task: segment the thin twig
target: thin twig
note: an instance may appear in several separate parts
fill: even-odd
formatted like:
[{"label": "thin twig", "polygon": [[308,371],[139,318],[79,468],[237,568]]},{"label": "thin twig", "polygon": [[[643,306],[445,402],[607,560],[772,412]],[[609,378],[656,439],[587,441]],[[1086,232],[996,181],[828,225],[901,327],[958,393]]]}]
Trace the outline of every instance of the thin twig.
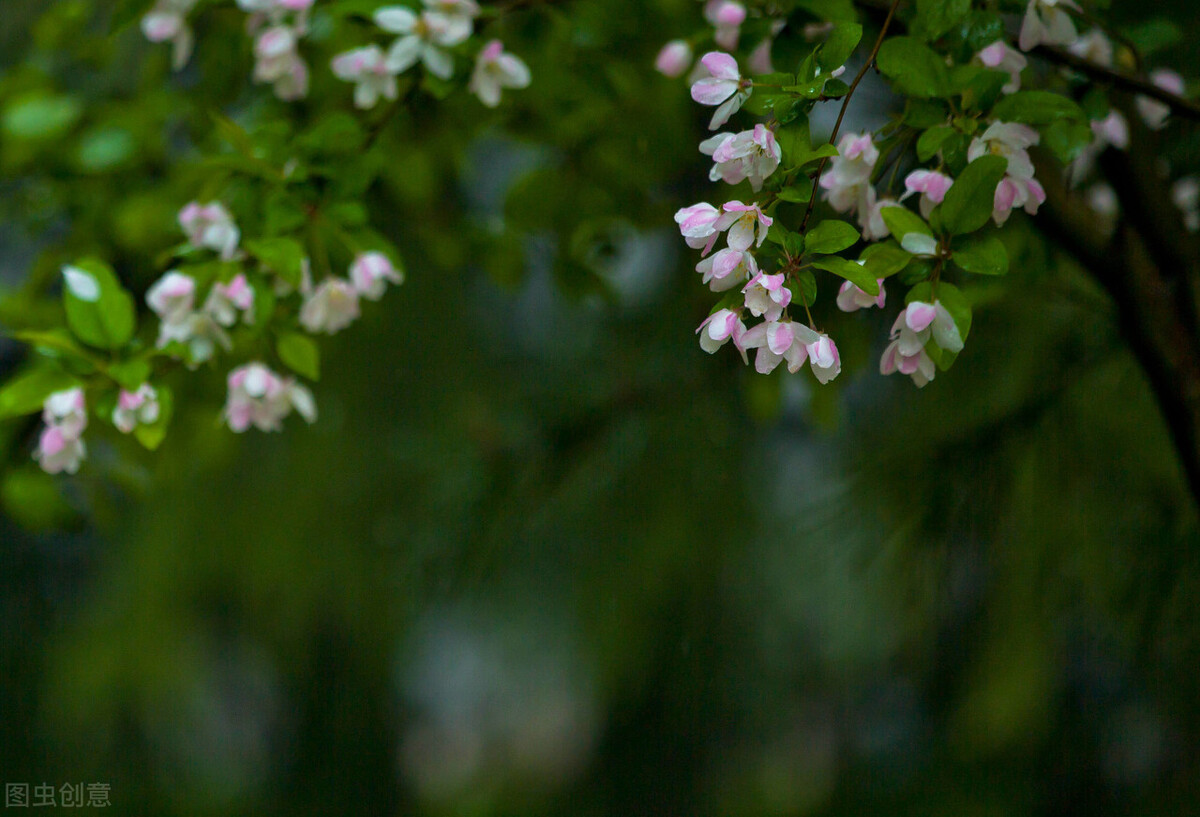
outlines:
[{"label": "thin twig", "polygon": [[1200,104],[1164,89],[1147,80],[1119,72],[1063,50],[1041,44],[1029,53],[1054,63],[1076,70],[1097,82],[1111,85],[1116,88],[1155,99],[1170,107],[1172,111],[1193,120],[1200,121]]},{"label": "thin twig", "polygon": [[[843,101],[829,139],[829,143],[834,143],[836,139],[851,98],[860,82],[874,63],[892,21],[900,0],[893,0],[871,52],[851,83]],[[813,192],[804,216],[798,231],[803,234],[815,206],[820,179],[829,157],[822,157],[818,165],[814,180]]]}]

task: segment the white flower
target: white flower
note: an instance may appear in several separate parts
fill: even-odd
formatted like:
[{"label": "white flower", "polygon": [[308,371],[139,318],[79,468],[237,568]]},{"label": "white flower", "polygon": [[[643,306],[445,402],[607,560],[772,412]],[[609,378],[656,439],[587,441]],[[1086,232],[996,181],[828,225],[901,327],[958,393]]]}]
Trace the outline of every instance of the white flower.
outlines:
[{"label": "white flower", "polygon": [[709,72],[710,76],[697,80],[691,87],[691,97],[701,105],[718,106],[709,123],[710,130],[714,130],[722,126],[733,114],[737,112],[752,93],[749,83],[741,78],[736,60],[730,55],[720,52],[710,52],[701,57],[700,64]]},{"label": "white flower", "polygon": [[244,274],[239,273],[227,284],[218,283],[213,286],[205,302],[204,310],[218,324],[225,327],[231,327],[238,321],[239,313],[246,324],[253,324],[253,313],[255,294],[253,287],[249,285]]},{"label": "white flower", "polygon": [[65,472],[75,474],[86,455],[86,447],[81,436],[88,422],[84,393],[79,387],[50,394],[43,403],[43,419],[46,425],[39,437],[39,443],[34,456],[44,471],[53,474]]},{"label": "white flower", "polygon": [[1059,45],[1069,45],[1075,41],[1077,34],[1073,21],[1064,8],[1080,11],[1080,7],[1072,0],[1029,0],[1017,43],[1022,51],[1028,51],[1040,44]]},{"label": "white flower", "polygon": [[479,53],[468,87],[486,107],[495,107],[499,104],[503,88],[517,89],[528,87],[531,81],[530,71],[524,62],[513,54],[503,52],[503,43],[499,40],[491,40]]},{"label": "white flower", "polygon": [[709,354],[714,353],[729,340],[733,340],[736,347],[745,359],[745,354],[741,339],[747,331],[738,314],[728,309],[720,309],[705,319],[696,331],[700,336],[699,342],[702,349]]},{"label": "white flower", "polygon": [[[1170,107],[1164,103],[1146,96],[1140,95],[1135,98],[1135,106],[1148,127],[1155,130],[1163,128],[1170,114]],[[1182,95],[1186,89],[1183,77],[1173,70],[1159,68],[1151,71],[1149,77],[1153,84],[1175,95]]]},{"label": "white flower", "polygon": [[714,135],[700,144],[700,152],[713,157],[714,165],[710,171],[710,181],[722,180],[730,184],[736,184],[748,178],[755,193],[760,190],[765,179],[777,169],[781,161],[782,154],[773,132],[762,124],[758,124],[752,131],[744,131],[738,134],[722,133]]},{"label": "white flower", "polygon": [[383,51],[378,45],[373,44],[339,54],[331,62],[332,71],[339,79],[356,83],[354,94],[355,106],[361,109],[368,109],[373,107],[381,96],[389,100],[395,100],[398,95],[396,72],[390,68]]},{"label": "white flower", "polygon": [[[846,313],[876,306],[882,309],[886,302],[886,292],[883,279],[877,279],[879,290],[878,295],[871,295],[849,281],[844,281],[840,288],[836,301],[838,308]],[[864,264],[860,260],[858,264]]]},{"label": "white flower", "polygon": [[357,256],[349,269],[349,277],[359,295],[372,301],[378,301],[384,294],[387,282],[398,285],[403,283],[403,274],[397,270],[387,256],[379,252],[366,252]]},{"label": "white flower", "polygon": [[463,15],[426,10],[419,15],[406,7],[394,6],[377,9],[374,15],[375,23],[387,32],[401,35],[390,47],[387,58],[388,69],[396,73],[402,73],[419,61],[433,74],[443,79],[449,79],[453,74],[453,59],[444,49],[460,44],[470,36],[472,28],[471,18]]},{"label": "white flower", "polygon": [[1034,167],[1027,151],[1028,147],[1038,144],[1040,136],[1036,131],[1027,125],[1016,123],[994,122],[979,136],[973,139],[968,149],[968,162],[988,154],[1000,156],[1007,159],[1007,174],[1016,178],[1025,180],[1032,179],[1034,174]]},{"label": "white flower", "polygon": [[333,334],[348,326],[359,317],[359,293],[348,281],[332,277],[327,279],[306,297],[299,316],[300,323],[308,332]]},{"label": "white flower", "polygon": [[228,210],[220,202],[211,202],[203,205],[197,202],[190,202],[180,212],[177,220],[193,246],[206,248],[219,252],[225,261],[234,258],[240,238],[240,232]]},{"label": "white flower", "polygon": [[866,203],[866,192],[870,187],[870,177],[879,154],[870,134],[853,135],[847,133],[838,144],[838,155],[832,159],[829,169],[820,177],[820,188],[827,190],[826,199],[837,212],[852,212]]},{"label": "white flower", "polygon": [[123,433],[129,434],[139,425],[151,425],[157,421],[160,415],[160,410],[157,391],[147,383],[143,383],[137,390],[132,392],[122,389],[119,394],[116,408],[114,409],[112,419],[116,428]]},{"label": "white flower", "polygon": [[1027,58],[1017,50],[1013,49],[1003,40],[998,40],[983,49],[976,55],[976,59],[986,67],[1006,72],[1010,75],[1010,80],[1001,89],[1003,93],[1008,94],[1016,92],[1020,88],[1021,80],[1021,73],[1027,65]]},{"label": "white flower", "polygon": [[186,16],[197,0],[158,0],[152,9],[141,18],[142,31],[148,40],[155,43],[170,41],[173,45],[172,65],[175,70],[179,70],[187,63],[192,51],[194,40],[192,32],[186,21]]},{"label": "white flower", "polygon": [[229,427],[239,434],[252,426],[268,432],[281,430],[283,420],[295,409],[310,423],[316,421],[316,408],[311,392],[290,378],[281,377],[261,363],[255,362],[238,368],[231,372],[228,378],[228,394],[224,415]]}]

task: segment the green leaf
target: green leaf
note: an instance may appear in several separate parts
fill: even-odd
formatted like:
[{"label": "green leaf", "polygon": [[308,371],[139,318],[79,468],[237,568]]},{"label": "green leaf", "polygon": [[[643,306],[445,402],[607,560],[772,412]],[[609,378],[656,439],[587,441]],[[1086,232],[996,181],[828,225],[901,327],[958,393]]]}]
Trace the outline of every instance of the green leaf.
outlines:
[{"label": "green leaf", "polygon": [[879,289],[877,278],[862,264],[836,256],[817,258],[813,262],[813,266],[832,273],[849,281],[870,295],[878,295]]},{"label": "green leaf", "polygon": [[243,244],[244,248],[264,265],[294,287],[299,287],[302,275],[303,261],[306,255],[304,248],[298,241],[285,237],[246,240]]},{"label": "green leaf", "polygon": [[942,58],[926,45],[913,37],[901,36],[886,40],[880,48],[877,58],[878,69],[889,78],[897,91],[908,96],[922,98],[944,96],[948,82],[946,67]]},{"label": "green leaf", "polygon": [[295,372],[311,380],[318,380],[320,375],[320,355],[319,346],[310,338],[300,333],[290,332],[281,335],[278,339],[276,346],[276,350],[282,362]]},{"label": "green leaf", "polygon": [[788,289],[792,292],[793,300],[805,306],[810,306],[816,302],[817,286],[815,277],[810,270],[804,270],[797,273],[793,281],[787,284]]},{"label": "green leaf", "polygon": [[1057,120],[1044,129],[1044,135],[1043,144],[1053,152],[1062,163],[1067,164],[1076,159],[1093,140],[1094,136],[1089,123],[1079,120]]},{"label": "green leaf", "polygon": [[992,214],[996,187],[1004,176],[1007,168],[1007,159],[990,155],[981,157],[970,163],[952,184],[939,208],[941,221],[945,230],[953,236],[975,231],[984,225]]},{"label": "green leaf", "polygon": [[57,95],[36,91],[16,97],[6,105],[0,118],[0,126],[6,134],[14,138],[28,140],[40,140],[53,139],[66,133],[82,117],[83,107],[80,102],[72,97]]},{"label": "green leaf", "polygon": [[813,190],[813,184],[811,178],[801,173],[790,186],[781,190],[778,194],[778,198],[782,201],[796,203],[807,203],[811,198]]},{"label": "green leaf", "polygon": [[1008,122],[1019,122],[1032,125],[1047,125],[1054,121],[1061,119],[1086,120],[1082,108],[1073,100],[1059,93],[1032,90],[1018,92],[1005,97],[992,109],[992,116],[996,119]]},{"label": "green leaf", "polygon": [[797,0],[796,6],[809,12],[819,19],[837,22],[846,21],[854,21],[858,19],[852,0]]},{"label": "green leaf", "polygon": [[173,392],[167,386],[157,386],[156,389],[159,408],[159,416],[153,424],[140,424],[136,426],[133,433],[138,442],[151,451],[156,450],[164,440],[173,414]]},{"label": "green leaf", "polygon": [[903,206],[889,206],[880,209],[880,214],[892,235],[901,243],[910,232],[933,237],[933,231],[920,216]]},{"label": "green leaf", "polygon": [[805,246],[808,253],[829,254],[839,252],[855,244],[860,238],[859,231],[846,222],[834,219],[829,219],[821,222],[806,233],[805,238]]},{"label": "green leaf", "polygon": [[903,270],[909,263],[913,256],[892,241],[870,245],[864,252],[862,258],[866,270],[876,279],[887,278]]},{"label": "green leaf", "polygon": [[1126,37],[1136,46],[1144,57],[1175,45],[1183,40],[1183,32],[1179,25],[1170,20],[1161,17],[1151,19],[1135,25],[1125,30]]},{"label": "green leaf", "polygon": [[916,4],[917,12],[917,21],[920,31],[930,40],[934,40],[962,21],[970,10],[971,0],[917,0]]},{"label": "green leaf", "polygon": [[149,379],[152,368],[150,362],[144,358],[134,358],[129,360],[117,362],[109,365],[106,370],[108,375],[123,388],[128,391],[134,391]]},{"label": "green leaf", "polygon": [[844,22],[836,25],[818,52],[817,63],[825,73],[832,71],[843,65],[853,53],[861,39],[863,30],[861,25],[851,22]]},{"label": "green leaf", "polygon": [[926,161],[933,157],[941,148],[944,143],[955,136],[957,132],[954,128],[944,125],[939,125],[925,130],[917,140],[916,147],[918,158],[922,161]]},{"label": "green leaf", "polygon": [[0,388],[0,420],[37,413],[42,410],[45,399],[53,393],[78,386],[78,381],[56,366],[43,365],[29,370],[13,379]]},{"label": "green leaf", "polygon": [[98,259],[85,259],[63,268],[63,301],[69,328],[82,343],[98,348],[112,350],[122,348],[132,338],[136,328],[135,306],[132,297],[121,285],[110,267]]},{"label": "green leaf", "polygon": [[955,264],[967,272],[985,275],[1005,275],[1008,270],[1008,258],[1006,250],[1002,242],[994,236],[989,236],[981,240],[975,241],[953,251],[952,259]]}]

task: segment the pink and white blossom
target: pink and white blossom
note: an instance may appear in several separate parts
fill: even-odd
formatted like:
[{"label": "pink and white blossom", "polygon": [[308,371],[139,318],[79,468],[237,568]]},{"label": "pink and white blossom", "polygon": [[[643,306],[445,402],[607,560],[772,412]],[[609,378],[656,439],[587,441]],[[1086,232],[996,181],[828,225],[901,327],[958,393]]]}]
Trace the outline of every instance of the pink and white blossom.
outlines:
[{"label": "pink and white blossom", "polygon": [[380,97],[390,100],[396,100],[398,93],[396,74],[389,66],[383,51],[376,43],[342,53],[332,59],[331,68],[335,76],[345,81],[357,83],[353,94],[356,108],[367,109],[374,107]]},{"label": "pink and white blossom", "polygon": [[504,52],[502,41],[493,39],[480,52],[467,89],[475,94],[486,107],[497,107],[500,102],[502,89],[520,89],[530,86],[531,74],[525,63],[513,54]]},{"label": "pink and white blossom", "polygon": [[708,254],[718,237],[716,225],[721,216],[721,210],[705,202],[679,209],[674,217],[688,246],[694,249],[702,249],[704,255]]},{"label": "pink and white blossom", "polygon": [[744,360],[745,354],[741,341],[747,330],[738,313],[732,311],[728,309],[721,309],[708,316],[696,330],[701,348],[709,354],[713,354],[727,342],[732,339]]},{"label": "pink and white blossom", "polygon": [[719,47],[728,50],[733,50],[737,48],[740,35],[740,26],[745,21],[747,14],[745,6],[734,0],[709,0],[704,9],[704,15],[708,22],[715,27],[714,40]]},{"label": "pink and white blossom", "polygon": [[359,294],[353,285],[342,279],[330,277],[307,295],[301,309],[299,317],[300,323],[308,332],[334,334],[353,323],[360,315]]},{"label": "pink and white blossom", "polygon": [[157,43],[172,42],[172,65],[175,70],[180,70],[189,60],[194,44],[194,37],[186,18],[197,0],[157,0],[153,8],[142,17],[140,25],[143,33],[149,41]]},{"label": "pink and white blossom", "polygon": [[808,326],[788,320],[763,322],[746,331],[741,338],[742,346],[747,349],[756,348],[755,367],[759,373],[769,374],[782,362],[786,361],[789,373],[796,373],[806,362],[810,362],[813,373],[822,384],[827,383],[840,373],[840,357],[836,345],[828,336],[817,332]]},{"label": "pink and white blossom", "polygon": [[1007,175],[997,186],[994,196],[993,220],[999,227],[1005,223],[1013,209],[1021,207],[1030,215],[1036,214],[1040,206],[1046,200],[1046,194],[1041,184],[1035,179],[1022,179]]},{"label": "pink and white blossom", "polygon": [[355,289],[361,297],[375,302],[383,297],[388,282],[397,285],[403,284],[404,276],[385,254],[373,251],[359,254],[352,263],[349,269],[349,277]]},{"label": "pink and white blossom", "polygon": [[791,290],[786,286],[786,276],[782,273],[769,275],[759,272],[743,289],[745,307],[756,317],[762,317],[769,321],[779,321],[784,311],[790,304],[792,296]]},{"label": "pink and white blossom", "polygon": [[138,425],[151,425],[158,421],[161,411],[157,391],[148,383],[144,383],[134,391],[120,390],[112,418],[115,427],[121,432],[127,434],[133,432]]},{"label": "pink and white blossom", "polygon": [[1109,68],[1113,62],[1113,47],[1110,39],[1103,31],[1097,28],[1093,28],[1070,44],[1068,51],[1074,55]]},{"label": "pink and white blossom", "polygon": [[655,61],[655,69],[667,77],[675,78],[684,75],[692,64],[693,54],[692,48],[685,40],[677,39],[666,43],[657,54]]},{"label": "pink and white blossom", "polygon": [[721,132],[700,143],[700,152],[713,157],[714,165],[710,171],[710,181],[722,180],[730,184],[736,184],[746,179],[750,180],[753,191],[758,192],[762,187],[764,180],[778,168],[782,158],[781,150],[772,131],[760,123],[751,130],[734,134]]},{"label": "pink and white blossom", "polygon": [[290,101],[302,98],[308,94],[308,69],[298,50],[298,32],[291,27],[284,25],[275,25],[260,33],[255,41],[254,52],[256,60],[253,77],[256,82],[272,84],[274,92],[279,99]]},{"label": "pink and white blossom", "polygon": [[901,201],[916,193],[920,193],[919,209],[923,217],[928,219],[934,207],[942,202],[946,193],[953,184],[953,179],[944,173],[923,169],[911,171],[905,179],[906,193],[901,196]]},{"label": "pink and white blossom", "polygon": [[860,226],[863,239],[867,241],[878,241],[890,236],[890,230],[882,215],[883,208],[901,206],[894,197],[888,196],[878,197],[873,186],[867,185],[863,190],[862,200],[858,207],[858,222]]},{"label": "pink and white blossom", "polygon": [[1190,232],[1200,231],[1200,180],[1195,176],[1186,176],[1177,180],[1171,187],[1170,193],[1172,201],[1182,214],[1184,226]]},{"label": "pink and white blossom", "polygon": [[703,275],[702,282],[715,292],[722,292],[733,288],[758,274],[759,269],[756,259],[750,251],[727,248],[701,260],[694,268]]},{"label": "pink and white blossom", "polygon": [[294,409],[309,423],[316,422],[316,408],[311,392],[292,378],[280,376],[261,363],[255,362],[235,369],[228,376],[228,394],[224,414],[227,423],[234,432],[241,433],[253,426],[265,432],[279,431],[282,427],[282,422]]},{"label": "pink and white blossom", "polygon": [[[404,72],[419,61],[433,74],[443,79],[449,79],[453,74],[453,59],[446,50],[463,42],[470,36],[473,27],[472,16],[427,10],[419,14],[403,6],[389,6],[377,10],[374,15],[374,23],[387,32],[400,35],[389,49],[387,59],[389,69],[396,73]],[[436,5],[427,1],[426,6]]]},{"label": "pink and white blossom", "polygon": [[[723,204],[722,214],[713,226],[717,232],[727,231],[727,241],[730,248],[737,250],[747,250],[752,246],[761,246],[767,237],[768,229],[773,222],[772,218],[765,215],[757,204],[745,204],[736,200]],[[757,239],[755,234],[757,226]]]},{"label": "pink and white blossom", "polygon": [[811,370],[818,381],[823,384],[827,384],[841,372],[840,356],[836,344],[828,335],[818,333],[817,340],[806,344],[806,351]]},{"label": "pink and white blossom", "polygon": [[840,288],[836,301],[838,308],[845,312],[852,312],[874,306],[882,309],[886,302],[886,292],[883,279],[877,279],[879,290],[878,295],[871,295],[849,281],[844,281]]},{"label": "pink and white blossom", "polygon": [[[1170,107],[1165,103],[1143,95],[1135,97],[1135,105],[1140,115],[1150,129],[1158,130],[1164,127],[1170,114]],[[1149,77],[1153,84],[1174,95],[1182,95],[1185,90],[1185,83],[1181,75],[1170,69],[1159,68],[1151,71]]]},{"label": "pink and white blossom", "polygon": [[1080,8],[1074,0],[1029,0],[1018,38],[1019,48],[1023,51],[1028,51],[1040,44],[1055,45],[1069,45],[1075,41],[1077,34],[1072,18],[1066,9],[1071,9],[1078,12]]},{"label": "pink and white blossom", "polygon": [[852,212],[866,204],[866,191],[870,186],[870,176],[879,157],[879,153],[870,134],[845,134],[838,145],[838,155],[833,158],[827,171],[822,174],[819,184],[821,188],[827,191],[826,199],[835,210],[842,213]]},{"label": "pink and white blossom", "polygon": [[995,155],[1007,159],[1007,173],[1015,178],[1028,180],[1033,178],[1034,167],[1027,149],[1040,141],[1040,135],[1027,124],[999,122],[991,123],[980,136],[973,139],[968,149],[968,162],[985,155]]},{"label": "pink and white blossom", "polygon": [[252,324],[255,299],[254,289],[248,282],[244,274],[240,273],[227,283],[218,282],[214,284],[204,304],[204,310],[218,324],[225,327],[231,327],[241,318],[246,324]]},{"label": "pink and white blossom", "polygon": [[219,253],[223,260],[230,260],[235,256],[240,238],[240,232],[228,210],[220,202],[212,202],[205,204],[190,202],[179,212],[178,221],[192,246],[210,249]]},{"label": "pink and white blossom", "polygon": [[47,424],[39,436],[39,441],[34,456],[43,470],[51,474],[65,473],[73,474],[77,472],[86,454],[86,447],[82,439],[82,435],[87,426],[88,419],[84,394],[81,388],[73,388],[53,393],[46,398],[43,404],[43,421]]},{"label": "pink and white blossom", "polygon": [[694,100],[702,105],[717,106],[709,125],[710,130],[715,130],[725,124],[732,115],[737,112],[752,93],[749,82],[741,77],[736,60],[728,54],[714,51],[706,54],[700,60],[702,66],[709,72],[710,76],[698,80],[691,86],[691,95]]},{"label": "pink and white blossom", "polygon": [[1010,79],[1001,89],[1003,93],[1010,94],[1019,90],[1021,82],[1021,73],[1027,65],[1027,58],[1019,51],[1012,48],[1003,40],[998,40],[983,49],[976,55],[976,59],[983,65],[989,68],[1009,73]]}]

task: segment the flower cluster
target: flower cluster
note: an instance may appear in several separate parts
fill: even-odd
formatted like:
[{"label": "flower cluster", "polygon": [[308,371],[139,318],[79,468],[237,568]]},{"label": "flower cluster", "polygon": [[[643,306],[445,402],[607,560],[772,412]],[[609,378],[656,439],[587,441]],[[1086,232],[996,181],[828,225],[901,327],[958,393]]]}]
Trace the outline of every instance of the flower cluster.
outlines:
[{"label": "flower cluster", "polygon": [[[419,13],[403,6],[390,6],[378,9],[373,16],[375,24],[383,31],[397,36],[386,50],[374,43],[342,53],[333,58],[330,68],[338,78],[355,84],[354,101],[358,108],[372,108],[380,98],[395,100],[398,94],[397,77],[419,63],[432,75],[448,81],[454,74],[454,49],[468,40],[473,33],[474,21],[481,11],[474,0],[423,0],[425,8]],[[532,81],[529,69],[521,59],[505,51],[501,40],[491,40],[478,52],[468,87],[487,107],[497,107],[503,90],[525,88]]]},{"label": "flower cluster", "polygon": [[40,435],[37,449],[34,456],[44,470],[52,475],[63,472],[75,474],[86,455],[86,445],[81,437],[88,424],[87,409],[83,390],[78,387],[54,393],[45,399],[43,410],[43,420],[46,424]]},{"label": "flower cluster", "polygon": [[237,433],[244,432],[252,426],[266,432],[280,431],[283,421],[294,409],[310,424],[316,421],[317,413],[312,393],[292,378],[279,375],[259,361],[235,368],[228,376],[228,394],[224,415],[231,430]]}]

